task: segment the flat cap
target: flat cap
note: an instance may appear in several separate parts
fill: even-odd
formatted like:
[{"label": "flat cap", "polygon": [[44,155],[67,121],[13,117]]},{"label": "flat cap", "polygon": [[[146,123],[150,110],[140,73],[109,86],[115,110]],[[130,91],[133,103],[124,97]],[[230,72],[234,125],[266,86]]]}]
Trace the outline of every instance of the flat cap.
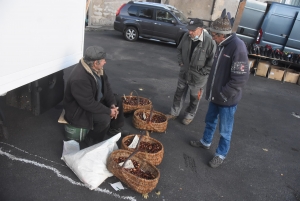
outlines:
[{"label": "flat cap", "polygon": [[84,59],[88,61],[92,61],[104,59],[106,58],[106,53],[102,47],[98,46],[92,46],[88,47],[85,51],[84,55]]}]

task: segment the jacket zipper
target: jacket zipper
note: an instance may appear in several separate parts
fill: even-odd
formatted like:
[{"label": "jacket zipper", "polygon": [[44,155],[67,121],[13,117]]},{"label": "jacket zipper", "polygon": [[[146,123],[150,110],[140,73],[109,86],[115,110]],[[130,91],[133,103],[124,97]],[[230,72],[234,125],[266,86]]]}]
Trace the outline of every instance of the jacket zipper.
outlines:
[{"label": "jacket zipper", "polygon": [[214,83],[216,73],[218,66],[220,56],[223,50],[223,46],[219,52],[218,59],[217,57],[216,67],[213,75],[212,84],[210,90],[210,92],[208,100],[211,101],[212,91]]},{"label": "jacket zipper", "polygon": [[[94,75],[92,71],[91,75],[94,79],[96,83],[96,96],[98,92],[98,87],[99,87],[97,82],[98,82],[96,77],[94,77],[98,75]],[[94,129],[93,124],[93,116],[92,114],[92,119],[90,123],[91,125],[91,130],[93,130]],[[102,78],[101,79],[102,81]]]},{"label": "jacket zipper", "polygon": [[[189,79],[190,72],[190,68],[193,57],[193,54],[196,48],[200,48],[200,55],[201,53],[201,49],[199,45],[200,43],[201,42],[201,46],[202,48],[202,44],[204,40],[202,41],[200,41],[199,43],[195,48],[192,53],[191,61],[189,62],[188,75],[186,81],[187,84],[189,84],[188,77]],[[192,40],[190,40],[190,42],[189,46],[191,47]],[[190,50],[191,52],[191,49]]]},{"label": "jacket zipper", "polygon": [[[190,60],[188,69],[186,77],[186,83],[187,85],[189,83],[188,79],[189,80],[190,69],[191,61],[192,60]],[[191,46],[192,40],[190,40],[189,45],[189,50],[188,54],[189,52],[188,56],[188,58],[191,53]]]}]

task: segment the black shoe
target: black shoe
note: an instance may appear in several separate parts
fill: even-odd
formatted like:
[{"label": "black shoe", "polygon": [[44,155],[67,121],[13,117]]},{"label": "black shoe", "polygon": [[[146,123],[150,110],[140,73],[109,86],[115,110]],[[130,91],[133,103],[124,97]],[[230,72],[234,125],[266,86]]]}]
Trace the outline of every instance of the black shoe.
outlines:
[{"label": "black shoe", "polygon": [[86,136],[84,140],[84,142],[87,146],[88,147],[95,145],[97,143],[96,140],[93,139],[93,138]]},{"label": "black shoe", "polygon": [[201,141],[190,141],[190,145],[194,147],[200,147],[205,149],[209,149],[210,147],[211,146],[207,146],[201,143]]},{"label": "black shoe", "polygon": [[129,131],[125,130],[124,130],[121,128],[115,129],[111,128],[109,129],[107,134],[110,136],[113,136],[121,132],[121,136],[123,137],[129,135],[130,134]]}]

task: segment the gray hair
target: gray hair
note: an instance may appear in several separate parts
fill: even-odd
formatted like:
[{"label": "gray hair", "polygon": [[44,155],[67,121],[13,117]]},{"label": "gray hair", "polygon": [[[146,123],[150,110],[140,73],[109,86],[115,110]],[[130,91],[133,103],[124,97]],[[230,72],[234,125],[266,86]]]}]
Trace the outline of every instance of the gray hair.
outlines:
[{"label": "gray hair", "polygon": [[84,58],[83,57],[84,62],[91,68],[92,68],[94,61],[87,60]]}]

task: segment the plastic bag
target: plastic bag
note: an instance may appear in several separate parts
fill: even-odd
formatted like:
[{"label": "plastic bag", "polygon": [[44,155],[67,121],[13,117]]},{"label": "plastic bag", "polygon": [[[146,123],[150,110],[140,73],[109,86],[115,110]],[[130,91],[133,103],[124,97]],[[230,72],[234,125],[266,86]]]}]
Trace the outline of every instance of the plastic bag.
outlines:
[{"label": "plastic bag", "polygon": [[77,150],[76,145],[73,140],[64,142],[64,146],[62,158],[70,169],[74,172],[77,176],[90,190],[94,190],[96,188],[107,178],[114,175],[107,170],[106,165],[107,157],[115,150],[119,148],[116,143],[120,138],[122,133],[118,133],[118,134],[104,141],[87,148],[81,150]]}]

